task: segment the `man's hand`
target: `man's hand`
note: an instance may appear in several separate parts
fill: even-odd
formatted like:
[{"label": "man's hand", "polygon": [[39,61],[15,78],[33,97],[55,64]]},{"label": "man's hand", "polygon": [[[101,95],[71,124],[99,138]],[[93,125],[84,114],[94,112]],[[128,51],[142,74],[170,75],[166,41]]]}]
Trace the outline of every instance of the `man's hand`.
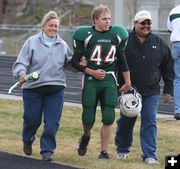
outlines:
[{"label": "man's hand", "polygon": [[119,90],[120,92],[127,93],[131,88],[131,84],[124,84]]},{"label": "man's hand", "polygon": [[100,69],[94,70],[87,67],[86,68],[84,72],[85,72],[85,73],[90,75],[99,80],[104,80],[106,73],[107,72],[102,69]]},{"label": "man's hand", "polygon": [[164,97],[165,102],[171,102],[173,97],[169,94],[163,94],[163,99]]},{"label": "man's hand", "polygon": [[99,70],[95,70],[93,74],[94,77],[99,80],[104,80],[106,72],[107,71],[105,71],[101,69],[97,69]]},{"label": "man's hand", "polygon": [[124,71],[126,72],[122,72],[124,78],[125,84],[121,87],[119,91],[125,93],[129,92],[127,91],[131,89],[131,85],[130,72],[128,71]]}]

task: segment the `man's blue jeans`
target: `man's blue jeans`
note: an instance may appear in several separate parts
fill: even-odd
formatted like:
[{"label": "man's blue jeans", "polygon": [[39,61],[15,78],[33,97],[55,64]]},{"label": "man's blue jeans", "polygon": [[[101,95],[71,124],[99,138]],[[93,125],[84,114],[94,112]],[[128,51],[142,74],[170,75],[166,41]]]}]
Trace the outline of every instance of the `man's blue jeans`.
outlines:
[{"label": "man's blue jeans", "polygon": [[32,145],[35,139],[35,135],[38,129],[41,124],[42,118],[43,116],[44,125],[44,129],[40,139],[40,145],[41,151],[40,153],[48,152],[53,153],[56,147],[56,139],[55,141],[56,134],[58,129],[62,111],[64,99],[64,89],[60,91],[50,95],[45,95],[34,92],[31,90],[25,89],[24,88],[23,93],[24,112],[23,119],[24,119],[23,124],[23,129],[22,138],[24,143],[30,145]]},{"label": "man's blue jeans", "polygon": [[[141,98],[143,99],[142,104],[141,118],[140,135],[141,148],[143,153],[142,156],[143,159],[148,158],[153,158],[157,160],[157,157],[155,153],[157,148],[157,133],[156,118],[158,105],[159,99],[159,95],[151,95],[153,96],[148,96]],[[129,153],[132,145],[133,139],[133,131],[134,127],[137,117],[128,117],[124,116],[122,112],[120,117],[117,121],[117,129],[115,138],[115,142],[117,153]]]},{"label": "man's blue jeans", "polygon": [[174,42],[172,46],[172,54],[174,62],[174,70],[175,74],[174,87],[174,112],[176,113],[180,113],[180,42]]}]

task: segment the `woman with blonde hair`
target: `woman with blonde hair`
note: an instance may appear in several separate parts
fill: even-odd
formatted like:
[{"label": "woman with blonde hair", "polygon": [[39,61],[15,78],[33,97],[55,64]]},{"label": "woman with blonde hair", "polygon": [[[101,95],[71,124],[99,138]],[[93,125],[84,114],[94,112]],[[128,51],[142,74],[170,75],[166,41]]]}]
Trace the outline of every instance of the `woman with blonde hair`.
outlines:
[{"label": "woman with blonde hair", "polygon": [[[26,155],[32,155],[32,145],[35,140],[35,135],[42,121],[43,116],[44,127],[43,132],[40,138],[40,153],[43,160],[49,161],[53,160],[53,154],[56,147],[56,135],[59,125],[63,106],[64,98],[64,89],[66,86],[66,75],[64,69],[70,62],[72,58],[72,53],[66,42],[59,37],[58,33],[59,23],[59,19],[55,11],[50,11],[45,14],[42,23],[42,31],[39,33],[28,38],[24,44],[12,68],[13,76],[19,78],[19,80],[22,84],[22,91],[24,108],[22,137],[23,143],[23,150]],[[24,79],[25,75],[35,71],[40,71],[40,78],[36,81],[29,83],[24,83]]]}]

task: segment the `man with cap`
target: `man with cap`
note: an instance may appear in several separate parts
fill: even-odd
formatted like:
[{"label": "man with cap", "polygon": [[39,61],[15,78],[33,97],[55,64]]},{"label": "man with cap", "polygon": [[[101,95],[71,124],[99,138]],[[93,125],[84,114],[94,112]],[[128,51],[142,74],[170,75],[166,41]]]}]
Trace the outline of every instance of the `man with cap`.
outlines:
[{"label": "man with cap", "polygon": [[[164,83],[163,94],[165,101],[169,102],[172,98],[173,92],[173,82],[174,76],[173,65],[173,61],[169,47],[165,43],[164,41],[154,34],[152,32],[151,28],[152,22],[151,15],[147,10],[143,10],[138,12],[135,16],[134,23],[134,28],[130,33],[125,53],[131,76],[131,80],[132,84],[138,91],[142,96],[141,124],[140,129],[140,140],[142,152],[142,157],[143,161],[147,164],[159,164],[157,154],[156,156],[157,144],[157,131],[156,118],[157,112],[160,93],[160,81],[162,76]],[[115,142],[117,154],[117,158],[122,160],[126,160],[130,151],[132,145],[133,139],[133,131],[134,127],[137,117],[126,117],[121,111],[120,117],[117,121],[117,129],[115,138]],[[118,81],[121,87],[122,80],[120,69],[118,72]]]},{"label": "man with cap", "polygon": [[174,82],[174,113],[175,111],[174,117],[176,120],[180,120],[180,5],[176,5],[170,12],[167,21],[167,27],[170,33],[171,33],[170,40],[172,43],[172,54],[174,62],[175,79]]}]

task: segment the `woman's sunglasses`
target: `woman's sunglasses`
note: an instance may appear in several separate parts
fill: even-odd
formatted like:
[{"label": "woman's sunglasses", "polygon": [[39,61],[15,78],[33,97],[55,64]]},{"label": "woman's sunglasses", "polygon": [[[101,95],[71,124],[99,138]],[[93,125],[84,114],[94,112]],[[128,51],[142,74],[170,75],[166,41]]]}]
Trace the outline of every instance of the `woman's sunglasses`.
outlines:
[{"label": "woman's sunglasses", "polygon": [[151,25],[153,23],[150,21],[144,21],[139,23],[142,25]]}]

